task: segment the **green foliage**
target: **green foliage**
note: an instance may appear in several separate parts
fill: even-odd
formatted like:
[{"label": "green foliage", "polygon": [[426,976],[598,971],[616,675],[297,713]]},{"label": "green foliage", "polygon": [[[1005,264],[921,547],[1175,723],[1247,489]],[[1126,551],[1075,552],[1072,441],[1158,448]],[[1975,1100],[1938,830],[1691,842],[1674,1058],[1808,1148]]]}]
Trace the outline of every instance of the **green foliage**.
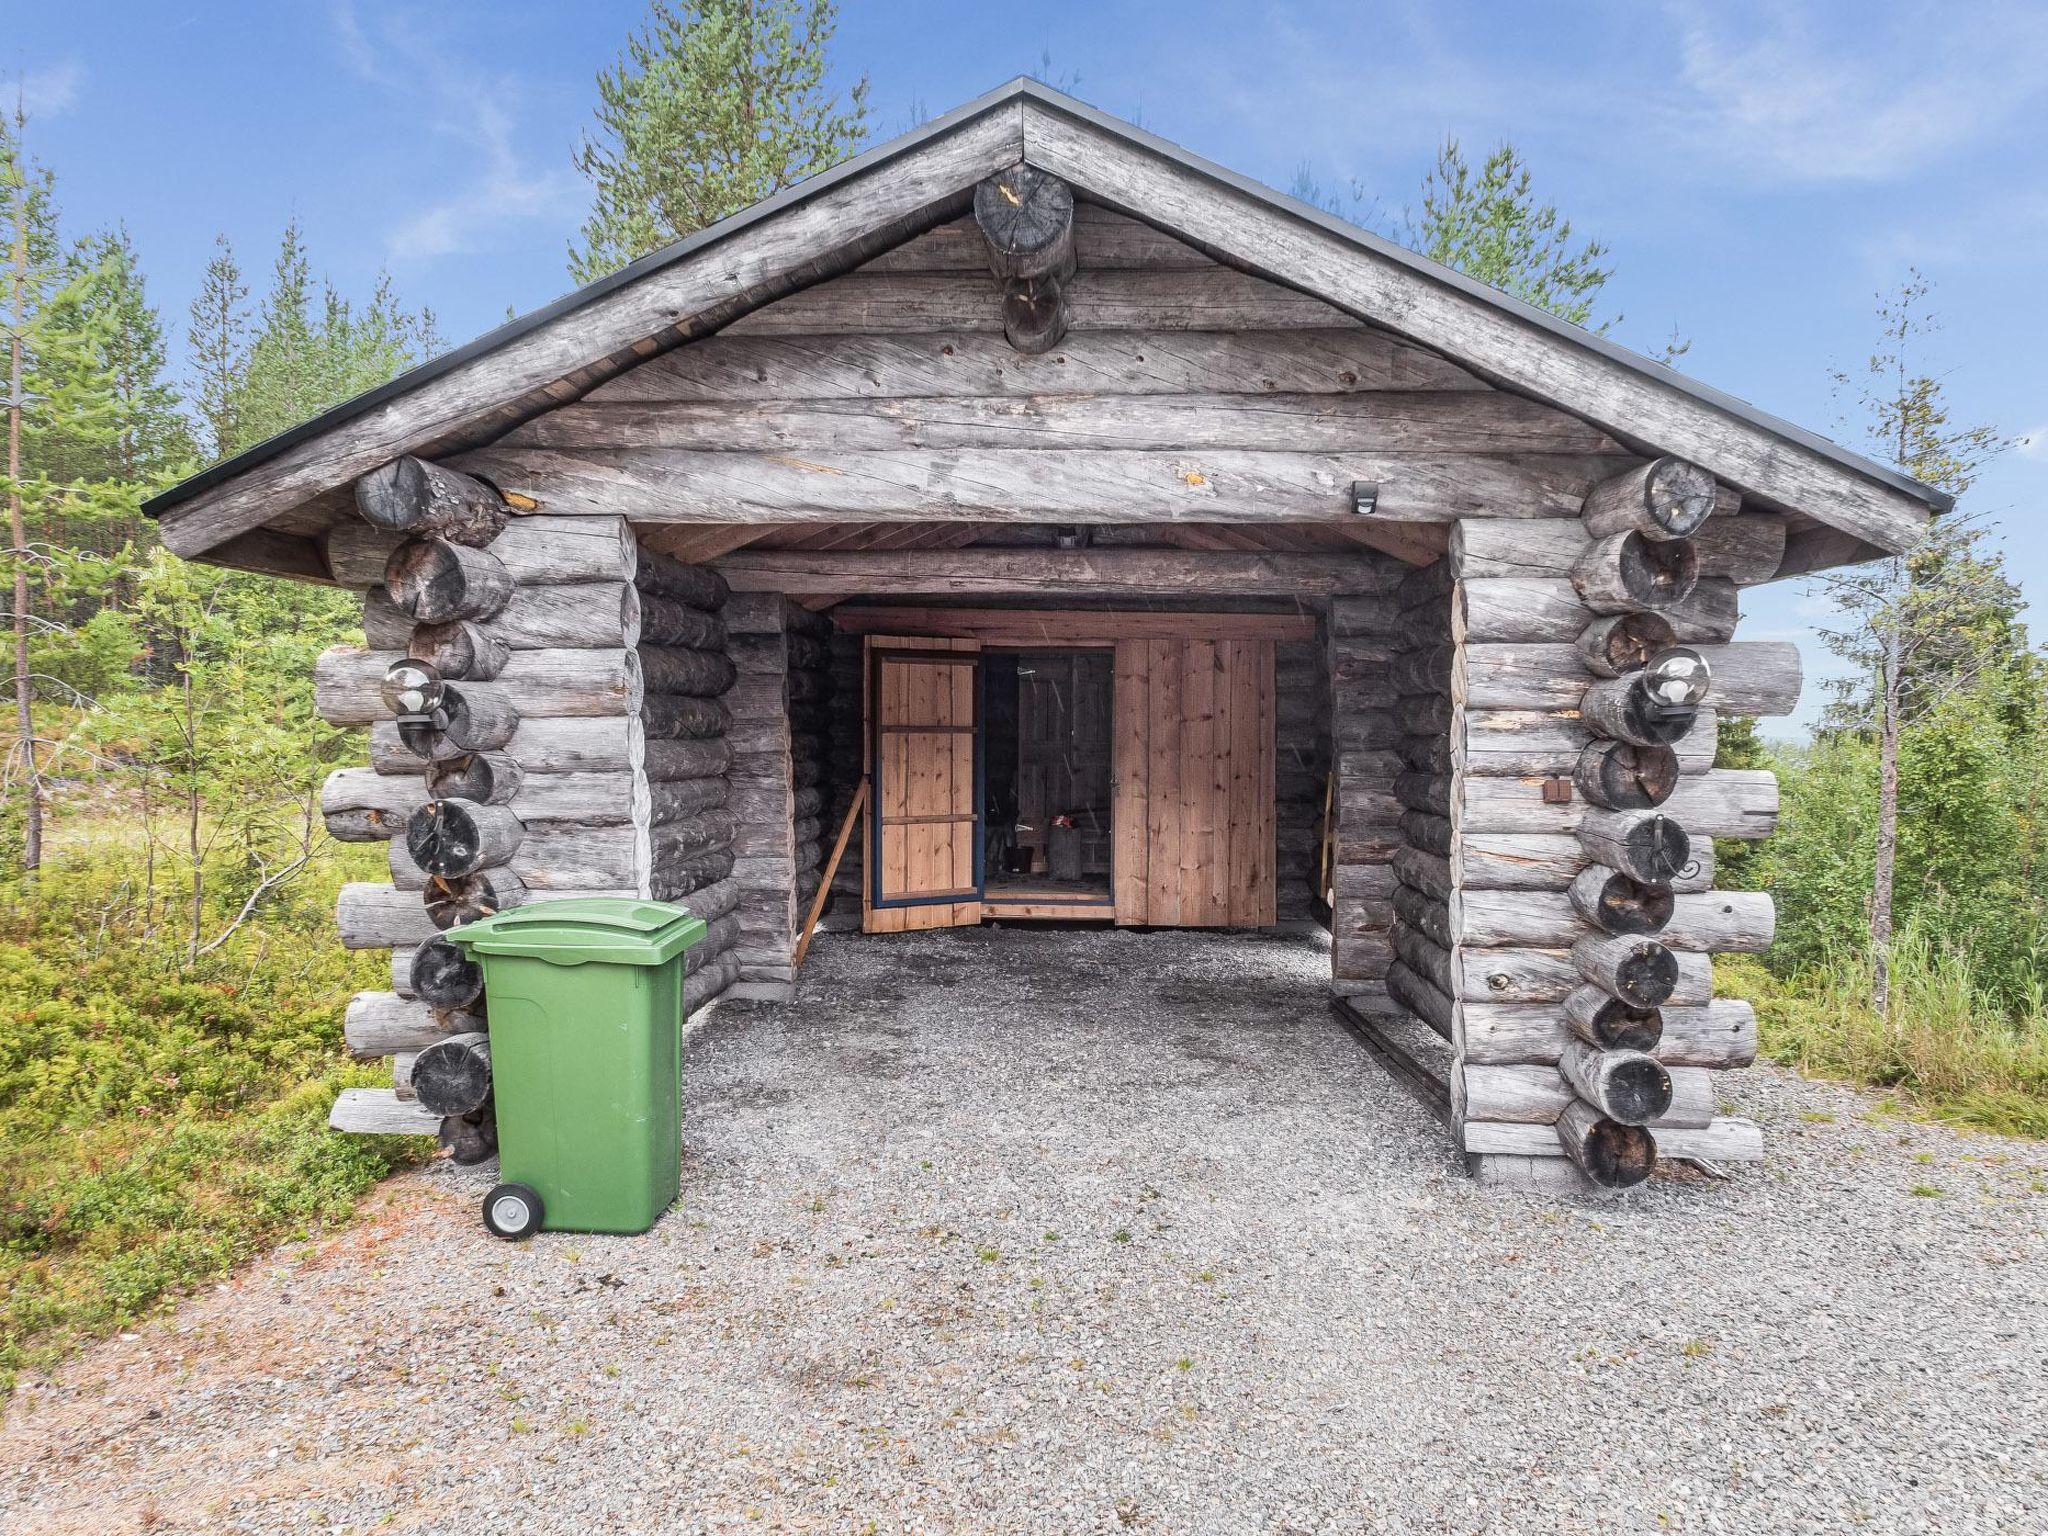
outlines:
[{"label": "green foliage", "polygon": [[328,912],[344,870],[335,862],[244,929],[234,948],[196,963],[150,923],[150,862],[122,808],[90,828],[90,842],[28,883],[0,885],[0,1296],[0,1392],[20,1369],[49,1364],[71,1341],[135,1321],[163,1297],[219,1277],[235,1263],[273,1244],[345,1218],[365,1189],[418,1152],[418,1142],[334,1136],[324,1116],[340,1086],[372,1080],[373,1069],[348,1066],[340,1049],[341,1002],[353,988],[376,984],[377,958],[346,953],[330,942]]},{"label": "green foliage", "polygon": [[1537,201],[1530,170],[1511,144],[1500,144],[1475,170],[1454,138],[1446,139],[1424,183],[1421,215],[1413,224],[1408,243],[1420,253],[1572,323],[1603,333],[1621,317],[1595,318],[1599,295],[1614,270],[1600,264],[1608,249],[1595,239],[1574,248],[1573,227],[1550,201]]},{"label": "green foliage", "polygon": [[868,131],[865,77],[842,99],[824,84],[838,7],[830,0],[653,0],[644,29],[629,39],[625,56],[598,77],[598,136],[585,138],[575,162],[594,188],[594,207],[570,256],[571,274],[585,284],[834,164],[857,150]]},{"label": "green foliage", "polygon": [[2016,1016],[1985,990],[1968,950],[1939,938],[1917,918],[1902,925],[1890,952],[1891,1018],[1873,1006],[1871,968],[1855,959],[1835,957],[1787,976],[1743,956],[1716,961],[1717,985],[1757,1007],[1762,1054],[1807,1073],[1893,1089],[1901,1108],[1918,1116],[2008,1134],[2048,1139],[2048,1013],[2038,992]]}]

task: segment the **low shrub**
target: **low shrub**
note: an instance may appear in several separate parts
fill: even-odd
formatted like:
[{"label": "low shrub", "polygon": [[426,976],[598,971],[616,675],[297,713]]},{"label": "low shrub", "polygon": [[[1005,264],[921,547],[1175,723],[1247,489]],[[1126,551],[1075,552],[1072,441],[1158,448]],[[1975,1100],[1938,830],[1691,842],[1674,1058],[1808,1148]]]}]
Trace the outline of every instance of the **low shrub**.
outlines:
[{"label": "low shrub", "polygon": [[381,957],[345,953],[332,938],[332,900],[354,852],[337,850],[214,954],[188,962],[183,930],[156,920],[137,850],[117,843],[110,837],[74,848],[31,880],[0,885],[0,1392],[21,1369],[46,1366],[77,1341],[135,1321],[167,1297],[212,1280],[266,1247],[343,1219],[377,1180],[420,1153],[417,1140],[339,1136],[325,1129],[326,1110],[341,1087],[389,1080],[385,1069],[348,1063],[341,1045],[341,1015],[352,991],[381,984]]},{"label": "low shrub", "polygon": [[1832,956],[1781,977],[1752,959],[1717,960],[1717,980],[1728,993],[1749,999],[1758,1011],[1761,1049],[1766,1056],[1810,1074],[1893,1090],[1905,1110],[1921,1117],[2009,1134],[2048,1139],[2048,1014],[2038,1000],[2015,1017],[1981,985],[1968,952],[1940,942],[1916,924],[1895,938],[1891,952],[1892,1016],[1888,1021],[1872,1007],[1870,969],[1858,960]]}]

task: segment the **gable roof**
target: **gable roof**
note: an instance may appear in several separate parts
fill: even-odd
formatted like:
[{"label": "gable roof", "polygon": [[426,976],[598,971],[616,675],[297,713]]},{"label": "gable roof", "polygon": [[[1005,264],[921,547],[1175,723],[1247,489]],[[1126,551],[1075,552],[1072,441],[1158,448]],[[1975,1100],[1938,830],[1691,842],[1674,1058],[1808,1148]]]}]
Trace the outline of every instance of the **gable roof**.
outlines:
[{"label": "gable roof", "polygon": [[695,338],[966,211],[976,183],[1022,159],[1063,178],[1085,196],[1170,231],[1218,260],[1315,295],[1371,324],[1440,352],[1501,388],[1542,399],[1590,422],[1642,453],[1673,453],[1699,463],[1751,499],[1825,524],[1802,568],[1906,548],[1952,497],[1299,201],[1286,197],[1029,79],[1020,79],[807,180],[194,476],[147,502],[168,547],[179,554],[316,576],[324,569],[310,541],[292,531],[297,512],[345,493],[356,477],[405,452],[432,455],[477,447],[654,354]]}]

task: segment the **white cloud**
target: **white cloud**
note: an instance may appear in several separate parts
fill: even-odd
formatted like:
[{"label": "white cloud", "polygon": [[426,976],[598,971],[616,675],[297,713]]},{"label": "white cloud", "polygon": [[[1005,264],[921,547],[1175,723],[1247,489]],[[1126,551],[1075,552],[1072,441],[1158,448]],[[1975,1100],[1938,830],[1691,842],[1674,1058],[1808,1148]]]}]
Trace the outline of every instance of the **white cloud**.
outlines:
[{"label": "white cloud", "polygon": [[2048,462],[2048,423],[2044,423],[2018,435],[2015,446],[2021,456],[2035,460]]},{"label": "white cloud", "polygon": [[1916,5],[1892,11],[1856,6],[1824,25],[1811,7],[1704,5],[1684,0],[1671,7],[1679,32],[1681,78],[1694,95],[1685,115],[1710,152],[1745,163],[1753,174],[1794,182],[1895,180],[1943,162],[2048,99],[2048,13],[2028,5],[1971,7],[1968,14]]},{"label": "white cloud", "polygon": [[85,78],[84,68],[75,61],[67,60],[40,70],[28,72],[20,78],[19,104],[31,120],[61,115],[70,109],[76,102]]},{"label": "white cloud", "polygon": [[402,97],[409,111],[424,110],[427,127],[463,147],[469,158],[468,172],[460,186],[404,217],[387,236],[387,254],[394,260],[423,260],[480,249],[486,236],[517,220],[569,220],[580,205],[582,187],[570,168],[538,169],[517,150],[514,118],[504,103],[522,99],[518,81],[471,68],[394,17],[378,21],[373,38],[349,0],[342,0],[333,13],[344,60],[359,77]]}]

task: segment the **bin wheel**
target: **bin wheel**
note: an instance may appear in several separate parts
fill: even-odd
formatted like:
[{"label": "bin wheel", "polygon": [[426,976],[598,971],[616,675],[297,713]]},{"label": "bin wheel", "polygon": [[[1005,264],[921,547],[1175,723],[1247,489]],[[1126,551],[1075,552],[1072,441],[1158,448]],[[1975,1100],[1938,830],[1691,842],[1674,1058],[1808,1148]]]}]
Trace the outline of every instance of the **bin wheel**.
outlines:
[{"label": "bin wheel", "polygon": [[483,1223],[490,1232],[499,1238],[511,1241],[523,1240],[541,1229],[544,1213],[542,1198],[532,1187],[521,1183],[503,1183],[493,1187],[484,1200],[482,1210]]}]

